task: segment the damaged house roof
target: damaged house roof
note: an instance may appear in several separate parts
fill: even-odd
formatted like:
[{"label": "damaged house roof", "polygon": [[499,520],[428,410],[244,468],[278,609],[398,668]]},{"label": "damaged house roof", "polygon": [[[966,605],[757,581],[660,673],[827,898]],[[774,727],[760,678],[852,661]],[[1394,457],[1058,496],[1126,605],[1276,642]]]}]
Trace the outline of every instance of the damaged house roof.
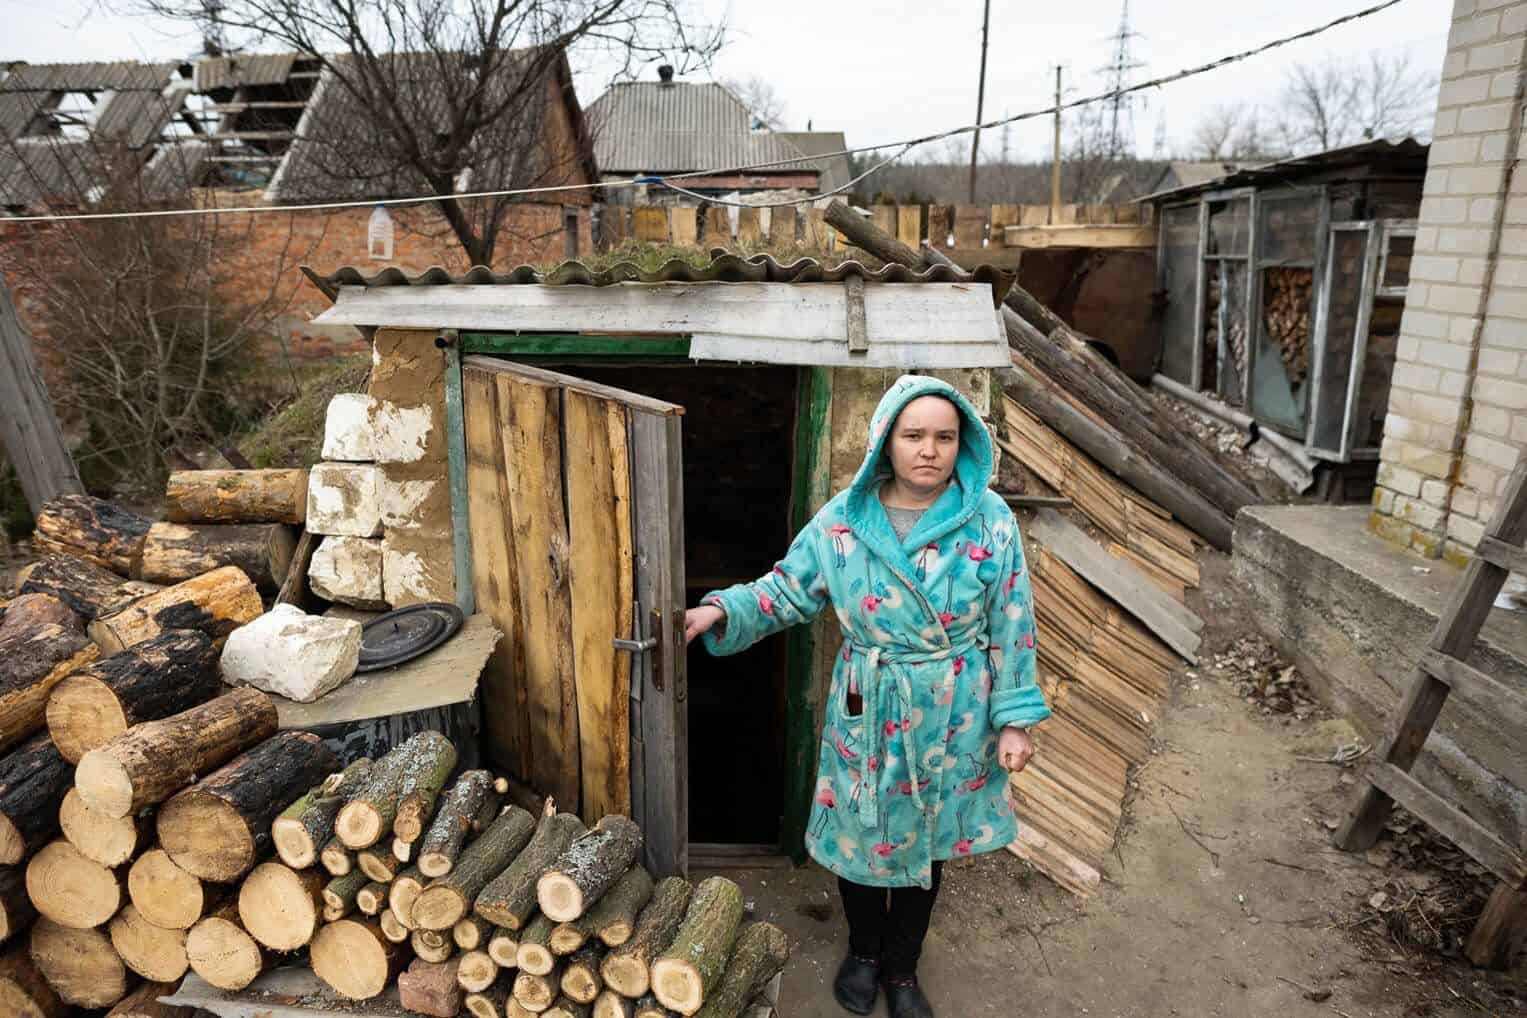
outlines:
[{"label": "damaged house roof", "polygon": [[1228,164],[1228,172],[1148,194],[1136,200],[1143,202],[1159,202],[1186,198],[1201,192],[1255,186],[1321,175],[1351,172],[1391,172],[1409,176],[1424,175],[1430,147],[1410,137],[1396,143],[1381,139],[1362,142],[1313,154],[1293,157],[1265,164]]},{"label": "damaged house roof", "polygon": [[[368,327],[445,328],[472,331],[586,332],[689,336],[691,358],[706,361],[901,368],[1009,366],[1010,355],[997,307],[1014,279],[1009,272],[984,266],[971,273],[940,265],[918,272],[893,264],[874,271],[853,260],[829,267],[809,258],[783,264],[766,255],[719,254],[702,267],[674,258],[652,272],[624,262],[598,272],[576,261],[543,273],[527,265],[502,274],[480,266],[457,276],[437,267],[412,277],[393,267],[369,277],[349,266],[322,276],[304,267],[307,277],[335,303],[314,322]],[[863,349],[850,350],[850,331],[860,328]]]}]

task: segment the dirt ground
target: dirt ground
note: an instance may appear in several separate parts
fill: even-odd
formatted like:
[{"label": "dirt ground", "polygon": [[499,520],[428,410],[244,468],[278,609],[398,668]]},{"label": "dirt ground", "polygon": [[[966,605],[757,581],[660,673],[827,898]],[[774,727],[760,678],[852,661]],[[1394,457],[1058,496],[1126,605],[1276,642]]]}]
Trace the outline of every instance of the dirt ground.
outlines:
[{"label": "dirt ground", "polygon": [[[937,1013],[946,1018],[987,1015],[1196,1016],[1466,1016],[1527,1014],[1527,964],[1508,974],[1482,973],[1459,961],[1403,946],[1375,918],[1369,902],[1386,881],[1408,876],[1384,868],[1387,846],[1371,856],[1349,855],[1331,848],[1328,828],[1348,798],[1352,778],[1344,767],[1297,757],[1324,759],[1358,737],[1346,723],[1318,710],[1305,720],[1260,711],[1212,661],[1252,631],[1252,609],[1231,579],[1228,557],[1207,551],[1201,557],[1204,581],[1193,606],[1209,621],[1199,668],[1181,667],[1157,733],[1158,752],[1140,771],[1099,895],[1081,902],[1005,851],[949,865],[922,963],[921,978]],[[762,917],[784,927],[795,946],[780,998],[781,1018],[830,1018],[844,1014],[831,998],[830,983],[847,941],[833,878],[815,865],[792,870],[730,871]]]}]

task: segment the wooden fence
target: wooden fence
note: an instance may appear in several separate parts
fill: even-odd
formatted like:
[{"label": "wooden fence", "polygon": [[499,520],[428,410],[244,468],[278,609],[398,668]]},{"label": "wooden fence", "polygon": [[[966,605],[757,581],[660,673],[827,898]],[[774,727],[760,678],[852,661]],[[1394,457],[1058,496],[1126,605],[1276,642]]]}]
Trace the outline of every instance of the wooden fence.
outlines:
[{"label": "wooden fence", "polygon": [[[980,251],[982,260],[1000,259],[1004,250],[1015,256],[1022,249],[1061,247],[1155,248],[1155,227],[1152,207],[1134,204],[1044,205],[998,204],[989,206],[926,204],[870,206],[873,223],[910,246],[917,247],[925,240],[959,261],[959,253]],[[842,236],[824,221],[822,209],[809,207],[743,208],[660,205],[602,205],[597,240],[603,250],[628,241],[683,246],[739,246],[745,250],[801,248],[829,252],[848,245]]]}]

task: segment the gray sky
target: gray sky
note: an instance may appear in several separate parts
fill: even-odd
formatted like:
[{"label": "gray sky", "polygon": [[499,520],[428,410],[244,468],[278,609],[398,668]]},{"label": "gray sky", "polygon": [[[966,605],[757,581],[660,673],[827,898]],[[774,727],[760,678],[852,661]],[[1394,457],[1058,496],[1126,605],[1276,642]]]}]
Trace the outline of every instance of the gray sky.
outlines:
[{"label": "gray sky", "polygon": [[[981,29],[981,0],[730,0],[691,0],[711,17],[727,14],[731,40],[714,65],[716,78],[765,78],[784,100],[789,127],[845,131],[851,146],[884,142],[973,122]],[[1288,67],[1333,55],[1364,60],[1370,51],[1407,55],[1414,67],[1435,76],[1441,68],[1452,0],[1405,0],[1395,8],[1274,52],[1157,90],[1134,112],[1140,154],[1151,155],[1158,122],[1164,120],[1169,150],[1185,146],[1197,121],[1216,103],[1271,107]],[[1094,72],[1109,61],[1122,0],[993,0],[986,98],[986,118],[1045,106],[1053,101],[1054,67],[1059,62],[1073,96],[1100,91],[1104,80]],[[1312,26],[1368,4],[1365,0],[1132,0],[1133,59],[1144,63],[1136,79],[1156,76]],[[39,62],[184,56],[197,50],[198,38],[172,24],[102,12],[91,0],[0,0],[0,14],[9,25],[0,58]],[[1014,158],[1046,158],[1051,127],[1045,120],[1013,127],[1009,141]],[[579,68],[583,102],[592,101],[607,83],[595,68]],[[1001,139],[983,135],[982,153],[995,156]]]}]

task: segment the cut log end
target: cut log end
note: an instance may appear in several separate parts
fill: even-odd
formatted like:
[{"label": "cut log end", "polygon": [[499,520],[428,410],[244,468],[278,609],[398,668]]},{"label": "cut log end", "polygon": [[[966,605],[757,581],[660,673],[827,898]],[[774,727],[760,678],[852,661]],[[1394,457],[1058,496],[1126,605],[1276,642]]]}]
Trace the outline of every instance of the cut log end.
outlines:
[{"label": "cut log end", "polygon": [[395,913],[389,908],[379,913],[378,919],[380,928],[385,938],[394,943],[402,943],[410,939],[410,930],[402,924]]},{"label": "cut log end", "polygon": [[187,934],[186,951],[189,965],[204,981],[220,989],[232,991],[243,990],[262,973],[267,959],[254,939],[235,922],[230,919],[215,916],[198,921]]},{"label": "cut log end", "polygon": [[683,1015],[692,1015],[703,1003],[703,981],[697,968],[688,961],[669,957],[657,959],[651,968],[651,987],[654,994],[662,1005]]},{"label": "cut log end", "polygon": [[442,853],[433,852],[431,853],[422,853],[419,857],[417,865],[421,873],[426,877],[437,878],[449,874],[454,865],[454,859]]},{"label": "cut log end", "polygon": [[606,983],[627,998],[640,998],[650,991],[650,969],[639,957],[625,954],[611,953],[602,962],[601,973]]},{"label": "cut log end", "polygon": [[371,880],[381,883],[390,883],[395,879],[397,862],[391,855],[378,850],[374,846],[356,853],[356,864]]},{"label": "cut log end", "polygon": [[271,835],[276,850],[283,862],[295,869],[304,869],[312,866],[317,859],[318,851],[310,835],[302,823],[297,819],[283,816],[276,819],[272,824]]},{"label": "cut log end", "polygon": [[112,867],[122,865],[131,859],[138,848],[142,829],[136,819],[131,816],[116,818],[108,817],[89,809],[80,797],[76,789],[71,788],[66,794],[59,811],[60,827],[65,837],[85,856],[102,865]]},{"label": "cut log end", "polygon": [[127,993],[129,977],[127,969],[104,931],[98,929],[76,930],[61,926],[41,917],[33,927],[30,945],[31,958],[51,986],[65,1002],[85,1008],[106,1008],[118,1002]]},{"label": "cut log end", "polygon": [[132,780],[123,764],[110,754],[101,750],[91,750],[79,760],[75,778],[76,787],[86,807],[109,818],[124,818],[132,812],[134,792]]},{"label": "cut log end", "polygon": [[336,992],[352,1000],[367,1000],[380,994],[397,974],[406,952],[382,936],[376,923],[354,919],[343,919],[325,926],[313,941],[310,956],[314,973]]},{"label": "cut log end", "polygon": [[455,887],[443,886],[431,886],[419,894],[412,907],[412,918],[419,927],[429,930],[449,930],[467,914],[470,904]]},{"label": "cut log end", "polygon": [[280,863],[265,863],[253,869],[240,888],[238,903],[240,918],[246,931],[260,943],[276,951],[292,951],[307,945],[317,932],[323,906],[322,891],[325,881],[322,875],[313,871],[294,871]]},{"label": "cut log end", "polygon": [[161,845],[182,868],[203,879],[226,883],[236,880],[245,873],[256,857],[256,843],[246,821],[233,806],[219,798],[192,788],[171,798],[158,812],[157,829]]},{"label": "cut log end", "polygon": [[16,865],[24,859],[27,847],[25,839],[14,823],[5,814],[0,814],[0,865]]},{"label": "cut log end", "polygon": [[483,950],[470,950],[460,956],[457,971],[457,980],[461,988],[469,992],[481,992],[494,984],[499,972],[499,965]]},{"label": "cut log end", "polygon": [[110,922],[108,930],[112,945],[127,966],[140,976],[151,981],[169,983],[178,981],[189,968],[186,946],[187,934],[183,929],[167,930],[156,926],[147,920],[133,905],[129,904]]},{"label": "cut log end", "polygon": [[556,957],[547,945],[523,942],[518,945],[516,956],[516,964],[521,971],[542,977],[553,971],[556,965]]},{"label": "cut log end", "polygon": [[541,878],[537,886],[538,901],[543,912],[551,919],[558,922],[571,922],[582,916],[584,909],[583,893],[575,881],[561,873],[548,873]]},{"label": "cut log end", "polygon": [[118,697],[104,681],[91,675],[74,674],[56,686],[50,696],[46,711],[50,731],[59,750],[66,760],[77,764],[88,750],[101,746],[126,730],[131,724]]},{"label": "cut log end", "polygon": [[359,850],[371,847],[380,839],[383,827],[383,819],[380,813],[368,803],[355,801],[347,804],[340,812],[336,822],[336,834],[344,846],[353,850]]},{"label": "cut log end", "polygon": [[204,889],[200,879],[188,873],[174,862],[164,850],[156,848],[144,853],[131,867],[128,874],[129,895],[137,909],[149,922],[166,929],[188,929],[200,919],[206,906]]},{"label": "cut log end", "polygon": [[81,855],[68,841],[58,840],[47,845],[30,860],[26,870],[27,893],[40,914],[56,923],[74,929],[90,929],[106,923],[121,907],[124,897],[121,881],[114,871]]},{"label": "cut log end", "polygon": [[517,968],[518,941],[508,931],[499,929],[490,937],[487,948],[490,955],[502,968]]},{"label": "cut log end", "polygon": [[354,866],[353,857],[337,837],[329,840],[322,849],[320,855],[320,861],[325,870],[332,876],[342,876],[348,874]]}]

